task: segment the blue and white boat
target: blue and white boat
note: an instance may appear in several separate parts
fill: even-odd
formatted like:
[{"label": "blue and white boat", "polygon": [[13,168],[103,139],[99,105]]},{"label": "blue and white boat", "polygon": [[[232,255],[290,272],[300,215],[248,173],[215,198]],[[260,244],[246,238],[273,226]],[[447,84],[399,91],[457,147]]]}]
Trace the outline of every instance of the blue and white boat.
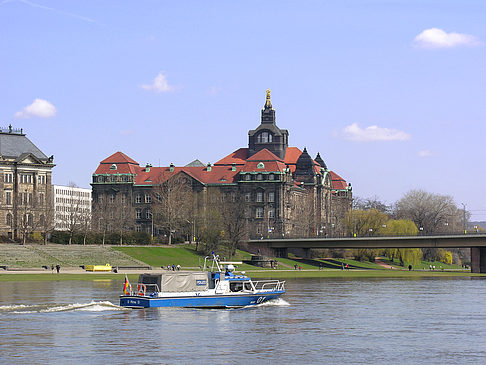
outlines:
[{"label": "blue and white boat", "polygon": [[[284,281],[274,280],[252,281],[243,271],[240,276],[234,273],[234,263],[220,261],[218,256],[213,254],[211,268],[207,271],[194,272],[186,271],[170,271],[159,274],[141,274],[135,291],[126,278],[125,283],[124,294],[120,296],[120,306],[134,308],[167,307],[225,308],[251,306],[263,303],[278,298],[285,293]],[[204,270],[206,270],[206,265],[209,257],[205,257]]]}]

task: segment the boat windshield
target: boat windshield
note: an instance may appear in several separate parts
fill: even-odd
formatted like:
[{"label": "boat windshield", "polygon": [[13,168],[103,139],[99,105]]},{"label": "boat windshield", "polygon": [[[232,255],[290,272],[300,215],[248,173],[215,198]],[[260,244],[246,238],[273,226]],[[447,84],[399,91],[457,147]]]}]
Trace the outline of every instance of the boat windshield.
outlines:
[{"label": "boat windshield", "polygon": [[236,292],[243,291],[243,282],[231,282],[230,285],[230,291],[232,292]]},{"label": "boat windshield", "polygon": [[239,292],[244,290],[246,291],[250,291],[254,289],[249,281],[244,282],[242,281],[232,281],[234,282],[230,282],[230,291],[233,292]]}]

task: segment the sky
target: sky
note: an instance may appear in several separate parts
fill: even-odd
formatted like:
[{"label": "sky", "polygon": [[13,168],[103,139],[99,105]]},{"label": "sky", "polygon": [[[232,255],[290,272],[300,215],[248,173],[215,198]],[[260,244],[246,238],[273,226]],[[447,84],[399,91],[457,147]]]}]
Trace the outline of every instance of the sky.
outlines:
[{"label": "sky", "polygon": [[270,89],[278,127],[289,130],[289,145],[307,149],[313,157],[319,151],[328,167],[352,184],[354,195],[362,198],[375,197],[391,205],[413,188],[452,196],[460,208],[463,202],[474,220],[486,220],[485,168],[486,154],[486,2],[468,0],[254,1],[250,0],[214,1],[102,1],[0,0],[0,126],[22,128],[27,135],[47,156],[54,155],[53,183],[66,185],[72,182],[87,188],[99,162],[117,151],[122,151],[142,165],[149,163],[155,166],[184,165],[196,159],[213,163],[235,150],[248,145],[248,131],[259,126],[266,88]]}]

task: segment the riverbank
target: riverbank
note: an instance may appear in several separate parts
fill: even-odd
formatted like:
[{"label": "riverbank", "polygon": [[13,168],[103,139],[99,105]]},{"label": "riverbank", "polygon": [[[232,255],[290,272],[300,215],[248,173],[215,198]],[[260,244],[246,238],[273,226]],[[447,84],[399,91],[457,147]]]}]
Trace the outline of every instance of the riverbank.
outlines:
[{"label": "riverbank", "polygon": [[[395,278],[412,279],[432,277],[439,278],[470,277],[486,277],[486,274],[473,274],[469,272],[445,271],[412,271],[390,270],[302,270],[248,270],[244,273],[254,279],[260,279],[264,278],[279,279],[318,278]],[[97,273],[66,269],[59,274],[55,273],[24,271],[0,272],[0,282],[31,281],[73,281],[118,280],[123,281],[126,274],[131,282],[136,282],[140,273],[151,272],[149,273],[165,272],[165,270],[129,270],[116,273]]]}]

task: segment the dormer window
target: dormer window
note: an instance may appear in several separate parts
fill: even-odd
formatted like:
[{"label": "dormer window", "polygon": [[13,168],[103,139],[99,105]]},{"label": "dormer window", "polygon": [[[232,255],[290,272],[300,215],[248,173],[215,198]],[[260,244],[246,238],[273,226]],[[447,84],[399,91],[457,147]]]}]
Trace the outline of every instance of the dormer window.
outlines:
[{"label": "dormer window", "polygon": [[260,143],[265,143],[272,142],[273,140],[273,136],[271,133],[265,132],[263,132],[257,136],[257,142]]},{"label": "dormer window", "polygon": [[263,162],[259,162],[257,166],[258,169],[264,169],[265,167],[264,163]]},{"label": "dormer window", "polygon": [[112,164],[110,167],[110,170],[117,170],[117,165],[116,164]]}]

